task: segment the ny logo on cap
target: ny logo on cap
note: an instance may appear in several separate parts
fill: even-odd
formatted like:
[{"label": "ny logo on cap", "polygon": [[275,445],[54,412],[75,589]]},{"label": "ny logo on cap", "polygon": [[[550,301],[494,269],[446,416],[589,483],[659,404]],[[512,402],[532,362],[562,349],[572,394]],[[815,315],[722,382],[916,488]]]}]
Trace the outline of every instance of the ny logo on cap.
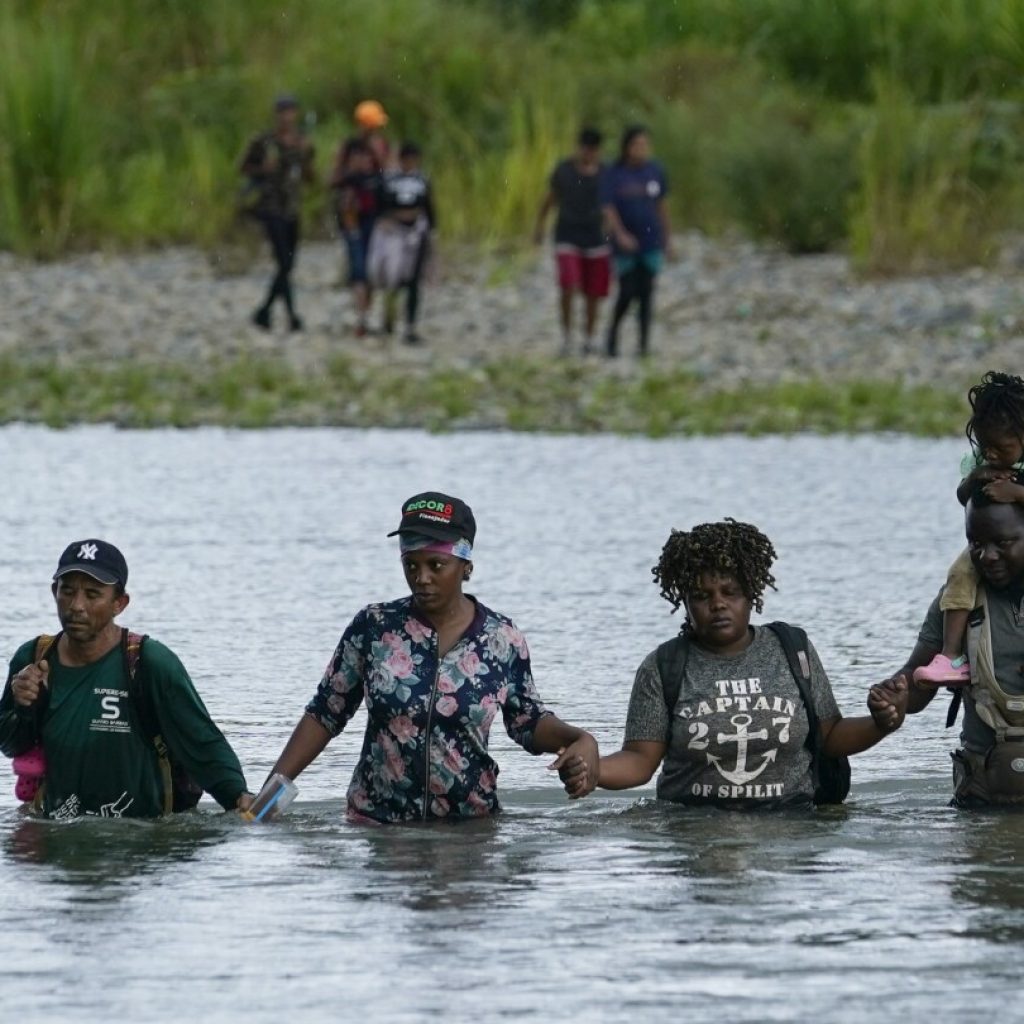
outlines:
[{"label": "ny logo on cap", "polygon": [[95,560],[97,555],[97,545],[93,543],[83,543],[80,548],[77,557],[86,560]]}]

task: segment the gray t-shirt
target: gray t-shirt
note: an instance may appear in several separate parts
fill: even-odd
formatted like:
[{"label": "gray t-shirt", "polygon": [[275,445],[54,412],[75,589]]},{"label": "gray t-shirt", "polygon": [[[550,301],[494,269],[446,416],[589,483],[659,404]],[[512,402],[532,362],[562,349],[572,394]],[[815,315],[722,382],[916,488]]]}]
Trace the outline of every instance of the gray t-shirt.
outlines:
[{"label": "gray t-shirt", "polygon": [[[657,785],[657,797],[679,803],[735,806],[770,806],[810,802],[814,793],[808,737],[808,720],[801,696],[778,637],[768,628],[755,627],[751,645],[738,656],[719,657],[691,642],[678,701],[670,716],[654,651],[646,657],[637,672],[629,704],[625,741],[667,742],[668,747]],[[820,721],[840,716],[827,676],[812,645],[808,644],[812,699]]]},{"label": "gray t-shirt", "polygon": [[[1024,663],[1024,603],[1020,591],[987,589],[990,625],[992,638],[994,668],[1001,688],[1011,694],[1024,694],[1024,677],[1020,674]],[[995,741],[995,733],[977,715],[971,691],[967,688],[963,692],[964,717],[960,739],[964,748],[979,753],[986,753]],[[919,633],[919,640],[935,648],[942,648],[942,616],[938,595],[929,608]]]}]

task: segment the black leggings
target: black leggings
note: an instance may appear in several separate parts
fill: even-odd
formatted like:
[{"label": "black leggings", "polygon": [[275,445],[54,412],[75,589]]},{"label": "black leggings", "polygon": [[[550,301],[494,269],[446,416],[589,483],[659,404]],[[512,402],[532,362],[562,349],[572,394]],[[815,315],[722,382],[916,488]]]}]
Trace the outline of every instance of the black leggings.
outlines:
[{"label": "black leggings", "polygon": [[642,259],[637,259],[633,267],[619,277],[619,290],[607,339],[607,355],[616,356],[618,352],[618,334],[620,323],[635,298],[638,302],[639,350],[641,355],[647,355],[652,309],[652,302],[655,274]]},{"label": "black leggings", "polygon": [[294,266],[299,239],[299,225],[297,219],[290,219],[272,215],[265,215],[261,217],[276,265],[276,271],[271,283],[262,309],[268,310],[278,297],[282,298],[290,316],[295,317],[294,300],[290,280],[290,276]]}]

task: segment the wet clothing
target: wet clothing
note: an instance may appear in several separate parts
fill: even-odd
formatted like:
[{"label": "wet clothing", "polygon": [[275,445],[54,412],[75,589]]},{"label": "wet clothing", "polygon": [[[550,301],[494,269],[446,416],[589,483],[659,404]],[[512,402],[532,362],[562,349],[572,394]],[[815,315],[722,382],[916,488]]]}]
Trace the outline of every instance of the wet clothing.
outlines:
[{"label": "wet clothing", "polygon": [[[258,136],[251,141],[242,160],[241,171],[259,193],[253,212],[260,217],[270,216],[292,220],[299,218],[302,182],[312,176],[314,153],[312,145],[302,147],[284,143],[273,131]],[[262,169],[268,153],[275,160],[274,167],[268,172]]]},{"label": "wet clothing", "polygon": [[581,174],[573,159],[565,159],[556,166],[549,179],[549,188],[557,200],[558,210],[554,235],[556,246],[561,243],[583,250],[597,249],[607,245],[602,220],[600,182],[606,170],[602,164],[594,174]]},{"label": "wet clothing", "polygon": [[640,253],[647,253],[664,249],[665,244],[658,207],[660,202],[668,194],[668,182],[659,163],[650,161],[638,167],[617,163],[608,168],[601,178],[601,204],[614,207],[625,229],[637,239]]},{"label": "wet clothing", "polygon": [[[1024,743],[1017,741],[1003,744],[996,750],[996,733],[978,715],[972,686],[958,691],[962,696],[961,749],[953,752],[954,804],[967,807],[1006,802],[1021,803],[1018,790],[1024,759]],[[991,632],[992,662],[998,684],[1007,694],[1024,695],[1024,679],[1019,670],[1024,661],[1024,585],[998,590],[987,588],[988,621]],[[941,589],[929,606],[918,635],[919,642],[935,650],[941,650],[943,632],[942,593]]]},{"label": "wet clothing", "polygon": [[[647,656],[637,671],[628,711],[625,740],[669,744],[657,783],[657,797],[677,803],[745,808],[767,808],[812,804],[815,789],[808,742],[808,716],[779,638],[768,628],[756,626],[750,647],[733,657],[718,656],[690,642],[679,697],[671,712],[666,706],[664,685],[659,672],[656,651]],[[820,722],[835,718],[840,714],[828,680],[814,647],[808,644],[811,696]]]},{"label": "wet clothing", "polygon": [[[41,717],[36,709],[15,705],[10,685],[15,674],[34,660],[35,640],[21,646],[12,659],[6,687],[0,700],[0,751],[11,757],[30,749],[40,738],[46,755],[46,777],[43,813],[63,820],[84,814],[111,817],[156,817],[162,815],[164,803],[163,783],[154,745],[141,729],[129,695],[127,673],[120,645],[91,665],[76,667],[61,665],[57,651],[50,657],[50,696]],[[226,809],[234,808],[239,796],[246,791],[246,783],[236,755],[208,713],[181,662],[167,647],[152,639],[145,640],[136,676],[139,684],[148,688],[164,739],[175,756],[198,783]]]},{"label": "wet clothing", "polygon": [[385,822],[481,816],[500,810],[496,790],[498,767],[487,752],[490,725],[499,711],[511,739],[533,754],[533,734],[541,718],[547,714],[534,686],[525,638],[511,621],[476,602],[476,614],[465,634],[443,658],[439,658],[437,633],[414,609],[411,597],[362,609],[345,631],[306,712],[334,737],[340,733],[365,700],[368,717],[362,750],[347,793],[349,814]]},{"label": "wet clothing", "polygon": [[[1024,587],[1009,587],[1002,590],[987,587],[988,615],[992,638],[993,660],[995,674],[1002,689],[1009,693],[1024,695],[1024,678],[1019,671],[1024,662]],[[970,687],[963,691],[963,719],[960,740],[966,749],[979,753],[987,752],[995,741],[994,731],[978,718]],[[930,606],[920,629],[919,640],[934,648],[942,649],[942,618],[939,595]]]}]

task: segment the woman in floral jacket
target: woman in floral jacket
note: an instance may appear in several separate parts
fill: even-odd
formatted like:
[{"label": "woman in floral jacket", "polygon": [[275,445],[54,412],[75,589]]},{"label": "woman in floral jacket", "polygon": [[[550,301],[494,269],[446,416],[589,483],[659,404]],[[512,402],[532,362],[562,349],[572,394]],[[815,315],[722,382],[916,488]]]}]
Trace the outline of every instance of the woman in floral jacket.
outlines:
[{"label": "woman in floral jacket", "polygon": [[476,527],[471,510],[461,500],[429,491],[406,501],[399,530],[403,569],[412,597],[365,607],[345,630],[315,694],[273,769],[293,779],[338,735],[365,700],[368,716],[362,751],[348,791],[349,817],[390,822],[489,815],[500,809],[496,792],[497,766],[488,753],[489,728],[500,711],[510,738],[531,753],[558,753],[550,768],[559,770],[570,798],[584,796],[593,789],[598,771],[598,748],[591,734],[565,723],[545,709],[534,686],[525,638],[511,621],[462,592],[462,584],[470,578]]}]

